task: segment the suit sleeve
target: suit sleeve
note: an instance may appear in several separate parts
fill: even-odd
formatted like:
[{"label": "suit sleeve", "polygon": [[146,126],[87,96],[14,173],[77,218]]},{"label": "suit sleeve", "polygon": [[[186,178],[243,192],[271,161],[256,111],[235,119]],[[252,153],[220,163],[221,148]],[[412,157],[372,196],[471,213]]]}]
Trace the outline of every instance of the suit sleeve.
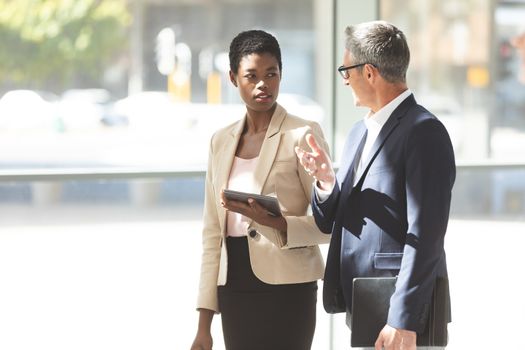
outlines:
[{"label": "suit sleeve", "polygon": [[205,183],[205,192],[202,237],[202,253],[200,279],[197,307],[212,310],[219,313],[217,290],[217,283],[219,267],[221,244],[221,239],[219,220],[217,210],[214,186],[212,181],[213,177],[213,138],[210,146],[208,164]]},{"label": "suit sleeve", "polygon": [[444,238],[448,222],[451,198],[451,192],[455,177],[455,164],[452,146],[447,132],[442,124],[436,119],[432,118],[418,123],[409,134],[406,141],[405,156],[405,166],[407,219],[408,228],[404,251],[395,291],[391,299],[389,314],[387,323],[392,327],[411,330],[419,332],[423,331],[427,320],[430,300],[436,278],[440,272],[437,267],[442,266],[445,258],[444,245]]},{"label": "suit sleeve", "polygon": [[331,194],[328,198],[321,202],[315,192],[316,191],[312,191],[311,200],[312,211],[316,224],[321,231],[326,234],[331,234],[335,220],[335,216],[340,192],[340,187],[338,182],[336,178],[336,182]]},{"label": "suit sleeve", "polygon": [[[311,198],[311,205],[314,218],[317,225],[321,231],[327,234],[332,233],[336,215],[342,185],[339,181],[338,176],[336,176],[334,188],[328,198],[322,201],[320,201],[314,190],[312,191]],[[348,137],[344,145],[342,158],[351,157],[349,153],[349,144],[353,137],[355,127],[350,132],[350,137]]]},{"label": "suit sleeve", "polygon": [[[283,249],[296,248],[296,247],[313,246],[319,244],[329,243],[331,237],[323,233],[318,228],[312,215],[305,215],[301,216],[284,216],[287,223],[287,233],[281,232],[272,228],[256,224],[251,225],[259,232]],[[298,138],[297,145],[305,149],[308,149],[305,137],[308,132],[312,133],[320,145],[328,152],[328,145],[324,138],[320,125],[314,122],[308,128],[304,128],[304,132]],[[309,202],[312,191],[313,182],[313,178],[307,174],[296,156],[297,168],[299,180],[304,192],[296,195],[304,196],[305,203]]]}]

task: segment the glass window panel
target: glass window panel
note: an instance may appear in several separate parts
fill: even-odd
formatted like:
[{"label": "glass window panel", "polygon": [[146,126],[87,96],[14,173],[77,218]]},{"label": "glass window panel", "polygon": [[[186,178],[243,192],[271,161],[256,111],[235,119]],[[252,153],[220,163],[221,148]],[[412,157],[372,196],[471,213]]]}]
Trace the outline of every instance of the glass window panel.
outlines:
[{"label": "glass window panel", "polygon": [[243,117],[244,108],[236,90],[229,81],[227,53],[231,39],[240,31],[253,28],[267,29],[279,39],[283,56],[283,77],[279,101],[293,114],[323,122],[325,106],[321,106],[319,94],[331,83],[328,79],[318,80],[316,61],[323,59],[315,50],[320,31],[324,36],[330,28],[330,23],[319,24],[315,17],[313,0],[231,1],[90,0],[59,2],[41,1],[36,5],[30,0],[14,1],[1,0],[0,37],[3,49],[0,55],[0,147],[11,151],[0,153],[0,168],[97,167],[136,167],[197,166],[203,168],[208,154],[208,140],[215,130]]},{"label": "glass window panel", "polygon": [[516,167],[485,167],[460,169],[454,190],[453,215],[468,215],[519,218],[525,211],[523,201],[525,186],[519,179],[524,173],[519,164],[525,162],[525,84],[519,80],[520,63],[517,51],[510,45],[510,39],[525,31],[524,25],[525,5],[524,1],[504,1],[474,0],[461,2],[448,0],[397,1],[381,1],[381,17],[396,24],[406,33],[411,49],[411,63],[408,73],[408,85],[415,93],[416,99],[443,121],[451,136],[458,164],[470,164],[480,161],[491,164],[514,162]]},{"label": "glass window panel", "polygon": [[[0,281],[0,348],[30,349],[51,346],[56,349],[85,348],[168,349],[189,347],[196,331],[198,313],[194,309],[200,264],[201,228],[204,176],[182,177],[176,171],[205,170],[209,138],[218,128],[241,118],[245,112],[236,90],[227,79],[228,62],[227,53],[230,40],[241,30],[261,28],[273,33],[282,45],[283,73],[279,101],[291,114],[325,123],[326,93],[333,82],[322,73],[332,70],[317,63],[330,61],[328,50],[318,50],[327,45],[331,24],[326,3],[318,0],[217,0],[90,0],[64,1],[0,0],[0,150],[0,228]],[[322,349],[329,343],[329,320],[318,302],[318,318],[314,347]],[[57,177],[21,180],[11,176],[12,171],[58,171]],[[224,349],[218,316],[213,324],[214,348]],[[158,168],[176,170],[164,177],[141,174]],[[114,175],[93,176],[102,166]],[[123,175],[123,168],[137,170],[137,175]],[[63,175],[71,170],[80,176]]]},{"label": "glass window panel", "polygon": [[441,119],[449,131],[459,160],[490,159],[525,159],[524,154],[519,146],[525,142],[525,86],[518,82],[517,53],[509,46],[509,38],[517,34],[522,24],[525,3],[517,1],[503,1],[475,0],[461,2],[448,0],[444,1],[429,0],[425,1],[381,1],[381,17],[397,24],[407,35],[412,55],[408,76],[409,86],[415,91],[417,99]]},{"label": "glass window panel", "polygon": [[[440,0],[382,0],[380,4],[380,18],[395,23],[406,33],[411,50],[411,63],[408,73],[408,85],[415,93],[416,99],[442,120],[451,135],[457,158],[457,175],[452,198],[451,216],[445,242],[451,290],[453,321],[449,326],[449,349],[506,347],[515,347],[492,332],[478,342],[473,335],[484,329],[494,328],[485,321],[496,318],[505,320],[499,327],[502,333],[516,328],[512,324],[520,321],[509,312],[516,303],[523,307],[520,295],[525,291],[519,282],[510,282],[509,290],[516,291],[501,299],[501,282],[485,284],[487,272],[499,281],[513,281],[511,276],[520,274],[519,257],[512,257],[514,247],[523,244],[523,218],[525,214],[525,154],[522,146],[525,141],[525,114],[524,103],[525,85],[519,81],[519,58],[516,50],[510,46],[510,39],[523,31],[525,1],[472,0],[464,1]],[[483,300],[489,302],[482,310],[492,310],[480,320],[478,316]],[[491,259],[485,259],[488,251],[493,255]],[[496,305],[504,299],[505,306]],[[500,238],[494,240],[494,233]],[[465,260],[467,250],[469,258]]]}]

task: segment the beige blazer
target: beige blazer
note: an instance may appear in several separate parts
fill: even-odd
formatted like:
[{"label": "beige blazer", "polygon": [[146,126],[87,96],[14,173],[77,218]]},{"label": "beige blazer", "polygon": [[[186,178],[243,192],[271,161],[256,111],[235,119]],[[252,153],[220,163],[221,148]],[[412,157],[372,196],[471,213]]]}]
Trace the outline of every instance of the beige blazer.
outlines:
[{"label": "beige blazer", "polygon": [[[286,233],[253,222],[249,225],[248,232],[256,229],[256,234],[248,235],[249,252],[252,270],[259,279],[268,284],[283,284],[308,282],[322,278],[324,271],[324,263],[317,244],[329,242],[331,236],[319,232],[312,216],[306,214],[310,203],[313,178],[308,175],[298,161],[294,149],[298,145],[305,149],[310,149],[306,144],[305,135],[312,132],[323,148],[328,149],[320,127],[317,123],[301,119],[287,113],[285,109],[278,105],[273,115],[260,151],[258,163],[254,175],[254,186],[251,193],[277,196],[288,227]],[[203,246],[199,293],[197,307],[219,311],[217,293],[217,286],[226,284],[227,268],[227,246],[223,243],[226,236],[226,211],[220,206],[220,195],[222,190],[226,188],[238,143],[247,117],[216,132],[211,140],[205,187],[205,199],[203,223]]]}]

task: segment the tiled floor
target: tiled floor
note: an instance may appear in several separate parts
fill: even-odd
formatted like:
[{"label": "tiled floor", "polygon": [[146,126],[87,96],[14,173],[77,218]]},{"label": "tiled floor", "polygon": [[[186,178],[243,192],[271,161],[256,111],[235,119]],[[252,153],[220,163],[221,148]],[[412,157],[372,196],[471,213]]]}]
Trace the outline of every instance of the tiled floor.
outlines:
[{"label": "tiled floor", "polygon": [[[47,208],[0,206],[0,350],[80,350],[189,349],[197,325],[197,314],[194,310],[199,269],[200,249],[200,208],[188,208],[80,207],[53,207]],[[452,291],[453,321],[450,327],[450,350],[489,349],[525,349],[525,341],[520,332],[524,330],[525,300],[524,269],[525,222],[514,222],[451,220],[446,242]],[[330,320],[319,304],[318,323],[313,350],[330,349]],[[348,334],[341,315],[333,320],[333,350],[348,349]],[[220,334],[220,321],[217,316],[213,326],[216,350],[224,349]]]}]

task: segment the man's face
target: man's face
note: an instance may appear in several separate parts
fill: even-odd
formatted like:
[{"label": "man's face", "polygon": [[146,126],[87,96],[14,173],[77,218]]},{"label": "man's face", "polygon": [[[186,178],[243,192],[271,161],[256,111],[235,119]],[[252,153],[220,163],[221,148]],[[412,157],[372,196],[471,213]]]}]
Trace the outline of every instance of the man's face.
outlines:
[{"label": "man's face", "polygon": [[517,36],[512,39],[511,40],[511,45],[515,47],[520,58],[520,67],[519,80],[523,83],[525,84],[525,33],[521,33],[523,34]]},{"label": "man's face", "polygon": [[[369,102],[371,94],[371,88],[366,80],[363,75],[364,74],[362,66],[347,71],[348,77],[349,78],[343,79],[345,85],[349,86],[351,88],[353,96],[355,106],[371,107]],[[362,62],[355,62],[349,50],[345,48],[343,56],[343,66],[348,67],[357,64],[364,63]]]}]

